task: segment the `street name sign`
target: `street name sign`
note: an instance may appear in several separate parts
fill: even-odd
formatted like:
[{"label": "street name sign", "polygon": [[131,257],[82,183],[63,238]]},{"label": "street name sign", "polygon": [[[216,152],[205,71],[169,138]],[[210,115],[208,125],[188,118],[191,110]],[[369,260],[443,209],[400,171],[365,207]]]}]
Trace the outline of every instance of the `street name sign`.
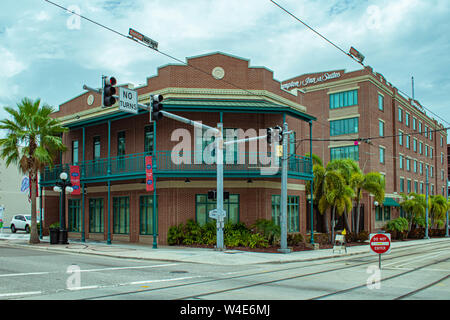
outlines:
[{"label": "street name sign", "polygon": [[138,96],[137,91],[121,87],[119,89],[119,110],[130,113],[138,114]]}]

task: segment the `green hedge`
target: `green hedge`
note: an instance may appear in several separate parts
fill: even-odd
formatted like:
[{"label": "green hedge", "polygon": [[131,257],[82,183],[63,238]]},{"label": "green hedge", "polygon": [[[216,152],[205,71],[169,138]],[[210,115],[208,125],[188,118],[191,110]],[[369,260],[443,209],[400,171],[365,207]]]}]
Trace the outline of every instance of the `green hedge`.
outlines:
[{"label": "green hedge", "polygon": [[[271,245],[278,244],[280,235],[279,227],[269,220],[258,220],[255,224],[249,227],[242,223],[233,224],[227,222],[224,227],[224,245],[227,247],[237,247],[241,246],[253,248],[265,248]],[[190,218],[185,224],[182,223],[177,226],[170,227],[168,231],[168,245],[216,245],[216,222],[210,222],[202,226]],[[299,237],[297,236],[291,241],[299,241]]]}]

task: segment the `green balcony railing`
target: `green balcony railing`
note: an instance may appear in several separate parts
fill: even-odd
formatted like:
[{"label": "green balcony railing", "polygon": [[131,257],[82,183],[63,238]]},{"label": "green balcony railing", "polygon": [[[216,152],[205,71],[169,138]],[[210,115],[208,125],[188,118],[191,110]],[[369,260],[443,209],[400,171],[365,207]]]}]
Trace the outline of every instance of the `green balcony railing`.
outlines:
[{"label": "green balcony railing", "polygon": [[[186,154],[176,154],[171,151],[154,151],[153,156],[154,175],[173,177],[179,176],[184,177],[212,177],[216,175],[216,165],[213,160],[215,155],[206,156],[201,153],[193,152]],[[133,178],[145,178],[145,157],[150,153],[141,153],[79,162],[81,179],[92,181],[104,179]],[[280,162],[278,158],[272,159],[259,153],[247,153],[228,154],[224,156],[224,175],[230,177],[240,177],[279,176],[281,172]],[[310,158],[298,155],[290,155],[288,162],[288,175],[293,178],[307,179],[312,177]],[[63,170],[69,173],[69,163],[45,168],[41,177],[41,184],[49,185],[55,182]]]}]

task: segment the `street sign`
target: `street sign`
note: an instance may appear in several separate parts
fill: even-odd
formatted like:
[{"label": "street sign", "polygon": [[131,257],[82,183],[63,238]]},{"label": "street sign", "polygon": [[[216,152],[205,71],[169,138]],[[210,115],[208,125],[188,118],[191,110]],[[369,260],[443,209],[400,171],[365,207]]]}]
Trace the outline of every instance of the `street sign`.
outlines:
[{"label": "street sign", "polygon": [[151,48],[157,50],[158,48],[158,42],[157,42],[150,38],[131,28],[129,30],[129,35],[133,38],[137,39],[143,42],[149,46]]},{"label": "street sign", "polygon": [[128,89],[126,88],[120,87],[119,90],[119,110],[130,113],[138,114],[138,96],[137,91]]},{"label": "street sign", "polygon": [[390,252],[391,242],[391,235],[388,233],[380,233],[376,234],[370,234],[370,247],[373,252],[379,254],[388,253]]}]

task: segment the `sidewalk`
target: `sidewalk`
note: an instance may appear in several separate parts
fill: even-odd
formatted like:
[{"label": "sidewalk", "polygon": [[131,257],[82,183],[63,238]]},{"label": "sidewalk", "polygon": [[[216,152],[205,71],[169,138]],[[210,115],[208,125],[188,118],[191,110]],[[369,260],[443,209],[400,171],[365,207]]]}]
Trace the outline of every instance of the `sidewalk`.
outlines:
[{"label": "sidewalk", "polygon": [[[155,249],[150,245],[123,243],[118,242],[108,245],[104,242],[92,241],[87,240],[84,243],[79,240],[69,240],[69,245],[50,245],[49,241],[49,237],[44,237],[40,244],[32,245],[28,244],[29,234],[0,234],[0,248],[5,245],[9,246],[40,250],[47,250],[57,252],[98,255],[119,258],[181,262],[201,263],[215,265],[245,265],[267,263],[284,263],[316,260],[334,257],[338,257],[362,254],[368,254],[370,249],[368,245],[347,247],[347,254],[343,251],[333,253],[333,249],[326,249],[292,252],[287,254],[277,253],[265,253],[234,250],[217,251],[213,249],[203,248],[196,248],[169,246],[159,246]],[[427,243],[444,242],[450,243],[450,238],[434,238],[427,240],[416,240],[393,242],[391,246],[391,250],[403,247],[422,245]]]}]

